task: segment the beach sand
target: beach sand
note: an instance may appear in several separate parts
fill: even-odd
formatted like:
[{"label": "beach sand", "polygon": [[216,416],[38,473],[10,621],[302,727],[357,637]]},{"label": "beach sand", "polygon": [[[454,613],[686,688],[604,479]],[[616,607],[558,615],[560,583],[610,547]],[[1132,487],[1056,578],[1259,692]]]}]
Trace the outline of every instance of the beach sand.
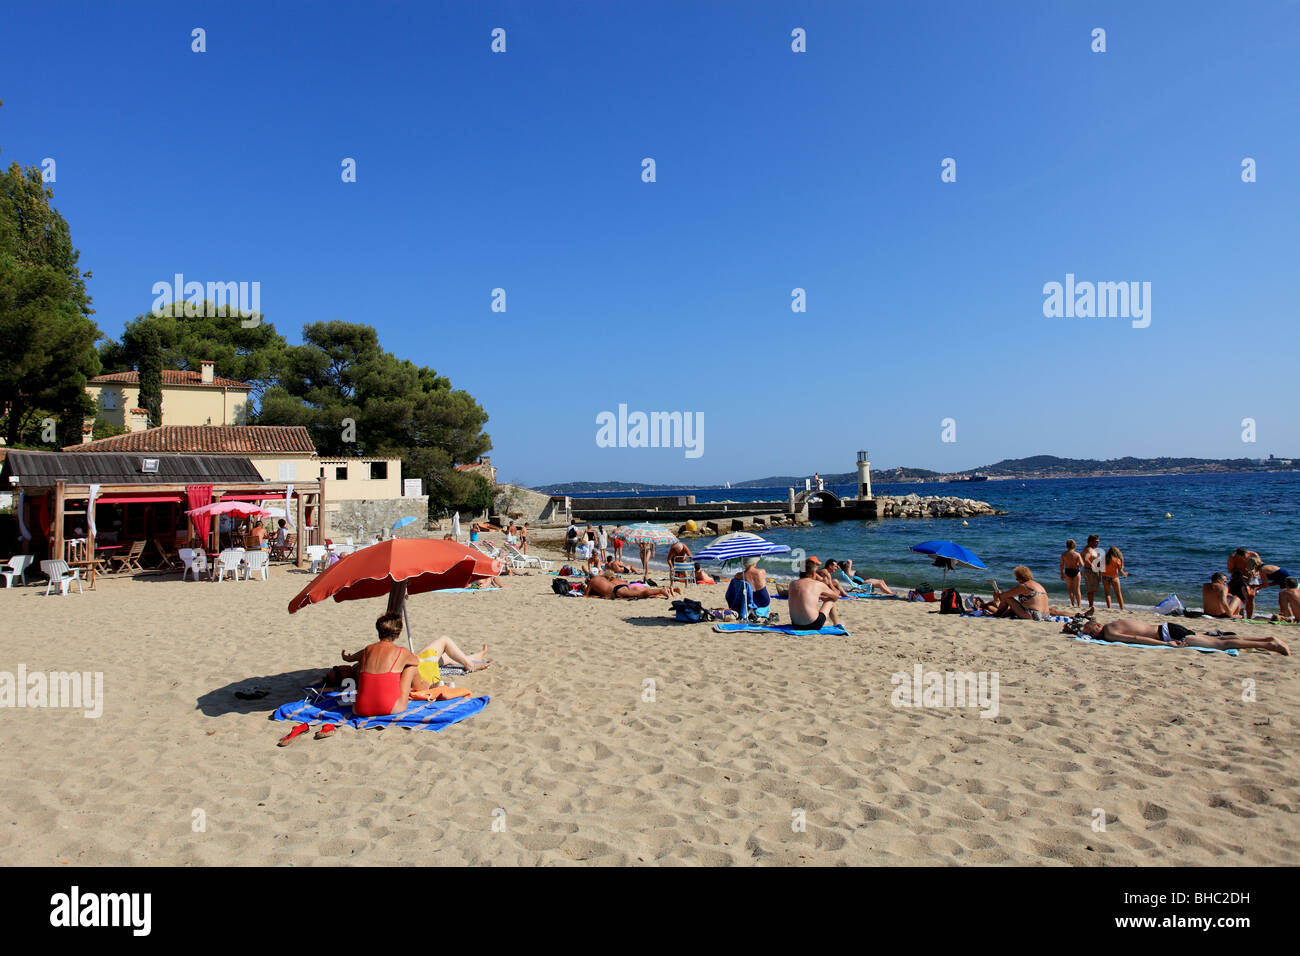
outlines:
[{"label": "beach sand", "polygon": [[[888,601],[842,602],[849,638],[713,633],[710,626],[672,623],[666,601],[612,602],[556,597],[547,574],[509,578],[503,592],[415,596],[409,606],[417,643],[450,634],[468,651],[488,642],[493,669],[453,680],[493,698],[484,712],[441,732],[340,730],[333,739],[274,746],[291,725],[266,719],[348,651],[370,642],[383,600],[325,603],[288,616],[285,605],[311,575],[276,565],[268,582],[182,583],[176,576],[102,580],[97,592],[45,599],[41,587],[0,591],[0,671],[103,671],[105,704],[98,720],[67,709],[0,710],[0,857],[8,865],[233,864],[1076,864],[1297,864],[1300,860],[1299,666],[1295,657],[1085,645],[1059,633],[1061,625],[938,616],[934,606]],[[997,671],[1000,714],[985,720],[976,707],[908,709],[891,706],[894,672],[911,673],[918,662],[927,671]],[[1300,628],[1233,623],[1239,634],[1278,634],[1300,649]],[[232,690],[251,683],[272,689],[263,700],[240,701]],[[722,605],[723,585],[690,589],[709,606]],[[1254,681],[1254,702],[1242,701],[1245,681]]]}]

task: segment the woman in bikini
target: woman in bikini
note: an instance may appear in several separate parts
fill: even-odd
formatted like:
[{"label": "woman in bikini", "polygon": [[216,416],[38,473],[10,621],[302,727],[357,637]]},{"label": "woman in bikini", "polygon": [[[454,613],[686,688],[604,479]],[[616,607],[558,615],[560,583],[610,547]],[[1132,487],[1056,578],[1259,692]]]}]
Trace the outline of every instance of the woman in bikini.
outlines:
[{"label": "woman in bikini", "polygon": [[1119,578],[1121,575],[1127,577],[1128,573],[1124,568],[1124,559],[1118,547],[1112,546],[1105,553],[1106,563],[1102,578],[1107,609],[1111,607],[1111,593],[1113,589],[1120,611],[1125,609]]},{"label": "woman in bikini", "polygon": [[1083,557],[1076,551],[1076,542],[1072,539],[1066,541],[1066,551],[1061,555],[1059,569],[1061,580],[1066,581],[1070,606],[1081,607],[1082,599],[1080,575],[1084,566]]},{"label": "woman in bikini", "polygon": [[[354,668],[339,667],[331,670],[330,677],[354,677],[358,686],[353,711],[356,716],[369,717],[401,713],[408,705],[411,690],[428,690],[432,686],[419,675],[420,657],[394,643],[402,630],[402,615],[398,612],[387,612],[376,620],[378,640],[356,653],[342,652],[342,659],[356,663]],[[449,637],[440,637],[421,653],[432,651],[438,654],[440,663],[456,663],[470,673],[488,667],[485,644],[478,659],[467,658]]]}]

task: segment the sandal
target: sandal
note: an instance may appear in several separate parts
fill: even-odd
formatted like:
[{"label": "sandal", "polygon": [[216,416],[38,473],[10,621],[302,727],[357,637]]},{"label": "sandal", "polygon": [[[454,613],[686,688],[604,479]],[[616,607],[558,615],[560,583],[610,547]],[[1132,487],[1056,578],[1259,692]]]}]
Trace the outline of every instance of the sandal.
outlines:
[{"label": "sandal", "polygon": [[293,727],[291,731],[279,740],[277,746],[282,747],[286,746],[309,730],[309,725],[305,723],[299,723]]},{"label": "sandal", "polygon": [[314,739],[319,740],[326,739],[334,735],[337,728],[336,725],[327,723],[323,725],[319,731],[314,735]]}]

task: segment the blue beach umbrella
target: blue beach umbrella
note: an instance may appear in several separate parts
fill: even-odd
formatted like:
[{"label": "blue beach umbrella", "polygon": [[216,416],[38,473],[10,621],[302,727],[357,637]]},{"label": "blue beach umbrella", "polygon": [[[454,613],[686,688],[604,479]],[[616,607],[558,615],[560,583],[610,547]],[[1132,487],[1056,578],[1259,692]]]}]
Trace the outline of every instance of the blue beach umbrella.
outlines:
[{"label": "blue beach umbrella", "polygon": [[768,541],[755,534],[744,532],[735,532],[718,538],[712,544],[694,555],[698,562],[724,562],[755,556],[759,556],[790,552],[790,547]]},{"label": "blue beach umbrella", "polygon": [[987,570],[987,567],[979,557],[963,546],[947,540],[932,540],[911,546],[909,550],[934,557],[934,566],[943,567],[945,583],[947,571],[958,563],[972,568]]}]

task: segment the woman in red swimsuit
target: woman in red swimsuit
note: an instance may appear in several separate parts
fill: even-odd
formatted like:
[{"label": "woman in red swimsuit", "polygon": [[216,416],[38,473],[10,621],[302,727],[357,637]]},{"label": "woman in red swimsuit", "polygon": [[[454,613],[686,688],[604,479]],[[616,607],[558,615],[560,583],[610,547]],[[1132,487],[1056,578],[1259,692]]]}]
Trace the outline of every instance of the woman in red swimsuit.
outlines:
[{"label": "woman in red swimsuit", "polygon": [[[394,643],[402,630],[402,615],[398,612],[387,612],[376,620],[378,640],[353,655],[343,650],[342,659],[358,663],[353,670],[357,683],[357,694],[353,709],[355,716],[370,717],[401,713],[409,702],[411,689],[428,690],[431,685],[419,675],[419,657]],[[440,637],[426,649],[436,651],[442,663],[456,663],[470,672],[486,668],[486,644],[477,660],[464,655],[450,638]],[[340,675],[348,669],[339,667]]]}]

